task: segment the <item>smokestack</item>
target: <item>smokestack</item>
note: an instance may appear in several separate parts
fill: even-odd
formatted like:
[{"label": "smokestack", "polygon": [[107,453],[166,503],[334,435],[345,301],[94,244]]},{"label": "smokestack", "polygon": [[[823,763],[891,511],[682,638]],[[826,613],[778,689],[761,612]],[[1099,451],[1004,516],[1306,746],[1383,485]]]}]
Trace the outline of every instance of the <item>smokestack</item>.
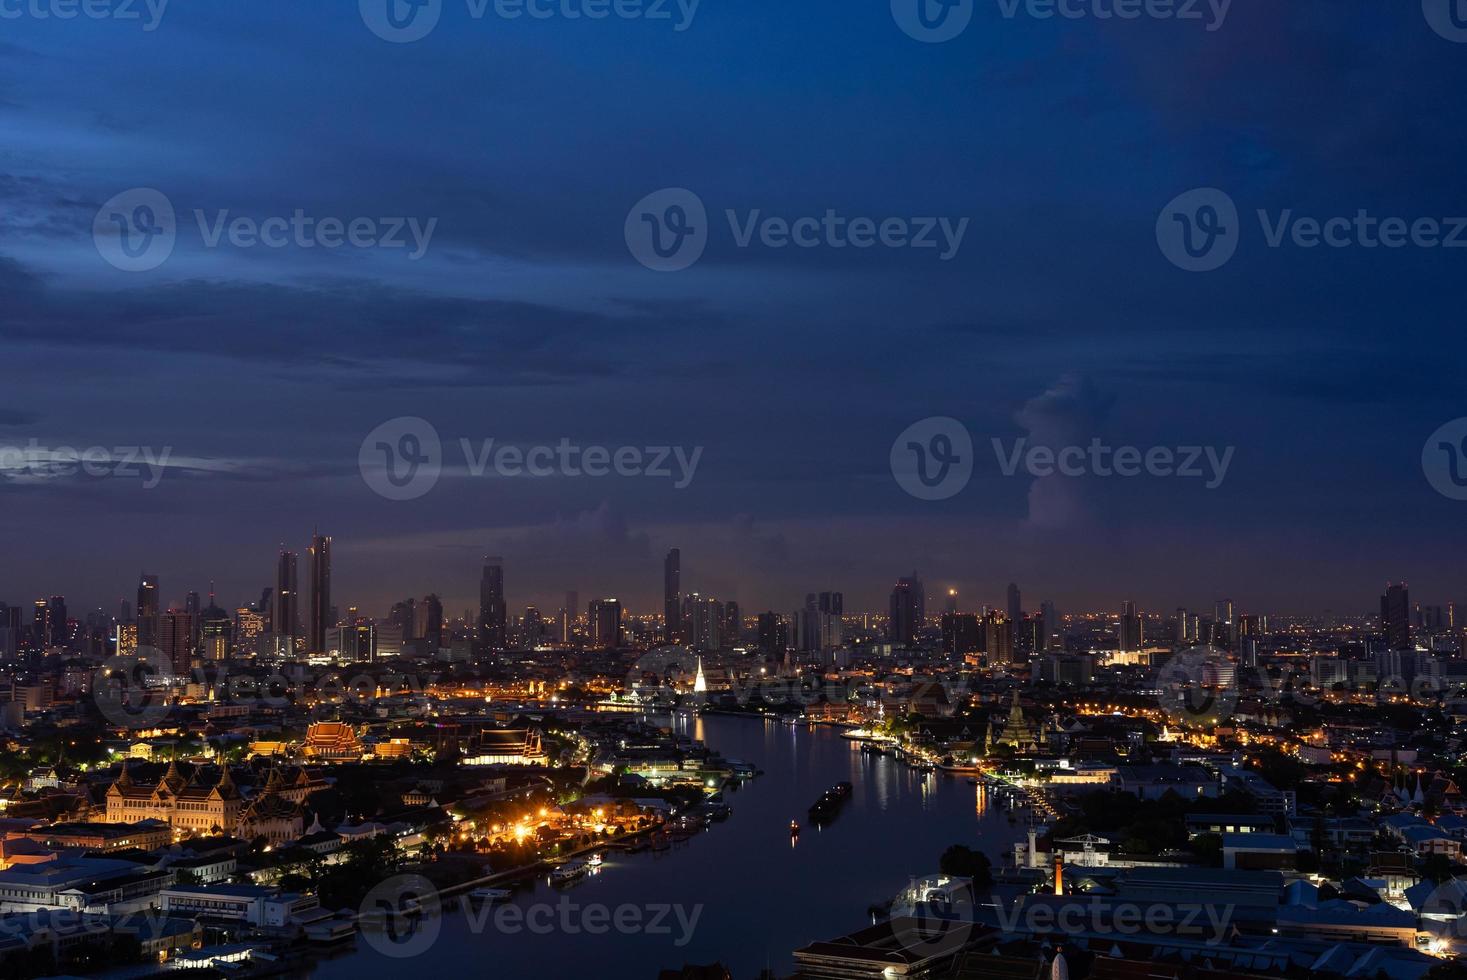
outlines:
[{"label": "smokestack", "polygon": [[1031,826],[1028,831],[1028,868],[1035,869],[1039,867],[1038,858],[1036,836],[1036,832],[1035,828]]}]

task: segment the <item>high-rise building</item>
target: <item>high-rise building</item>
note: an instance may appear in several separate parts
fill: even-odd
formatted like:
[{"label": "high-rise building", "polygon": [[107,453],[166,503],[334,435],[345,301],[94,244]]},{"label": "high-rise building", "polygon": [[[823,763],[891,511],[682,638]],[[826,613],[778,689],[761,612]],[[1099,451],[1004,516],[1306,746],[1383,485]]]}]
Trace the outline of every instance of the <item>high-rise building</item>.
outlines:
[{"label": "high-rise building", "polygon": [[300,634],[300,625],[298,605],[298,555],[290,550],[281,550],[278,560],[273,622],[273,632],[284,639],[287,653],[293,653],[298,645]]},{"label": "high-rise building", "polygon": [[313,534],[310,551],[309,633],[307,639],[309,652],[324,652],[326,648],[326,630],[334,625],[331,602],[331,561],[332,539],[317,532]]},{"label": "high-rise building", "polygon": [[53,611],[46,599],[37,599],[34,603],[34,607],[32,627],[32,642],[36,649],[44,650],[52,645],[52,637],[54,632]]},{"label": "high-rise building", "polygon": [[686,643],[698,650],[715,651],[723,648],[726,623],[724,604],[713,598],[691,593],[684,596],[684,606],[682,619]]},{"label": "high-rise building", "polygon": [[684,642],[682,618],[682,596],[680,580],[680,549],[674,548],[667,552],[664,562],[664,642],[668,644],[676,644]]},{"label": "high-rise building", "polygon": [[600,649],[615,649],[621,645],[622,625],[622,612],[619,600],[613,598],[595,599],[589,604],[588,619],[591,630],[591,640],[593,647]]},{"label": "high-rise building", "polygon": [[443,622],[444,616],[442,603],[438,595],[430,593],[421,600],[418,611],[418,618],[421,624],[421,637],[426,641],[430,651],[435,651],[445,646],[443,639]]},{"label": "high-rise building", "polygon": [[522,623],[521,633],[523,645],[527,648],[533,648],[539,645],[544,636],[544,624],[542,615],[536,606],[531,605],[526,608]]},{"label": "high-rise building", "polygon": [[1213,622],[1213,633],[1212,644],[1226,650],[1233,650],[1236,645],[1236,627],[1234,605],[1232,599],[1222,599],[1215,602]]},{"label": "high-rise building", "polygon": [[199,644],[202,660],[216,662],[228,660],[232,644],[233,622],[229,613],[217,605],[215,593],[211,582],[208,606],[202,610],[196,629],[199,635]]},{"label": "high-rise building", "polygon": [[142,573],[137,598],[136,613],[138,630],[137,635],[138,646],[144,648],[154,648],[158,646],[157,630],[160,611],[160,594],[159,581],[156,575]]},{"label": "high-rise building", "polygon": [[54,646],[65,646],[70,639],[69,630],[69,616],[65,597],[60,595],[52,595],[47,603],[50,611],[50,632],[48,637],[49,645]]},{"label": "high-rise building", "polygon": [[947,592],[945,606],[945,614],[951,615],[958,613],[958,591],[954,588],[949,588]]},{"label": "high-rise building", "polygon": [[843,592],[820,592],[818,602],[820,645],[822,650],[831,650],[841,647],[844,642]]},{"label": "high-rise building", "polygon": [[481,648],[485,650],[503,650],[506,645],[507,610],[505,596],[502,557],[485,557],[481,579],[478,627],[478,637]]},{"label": "high-rise building", "polygon": [[192,643],[195,627],[195,616],[183,610],[171,609],[159,618],[158,645],[164,662],[171,670],[175,677],[186,677],[190,672],[194,649]]},{"label": "high-rise building", "polygon": [[1014,645],[1014,624],[1006,615],[995,610],[990,610],[983,615],[983,648],[987,655],[987,660],[990,665],[1012,664],[1016,663]]},{"label": "high-rise building", "polygon": [[783,617],[773,611],[759,614],[757,619],[758,647],[762,655],[771,658],[781,657],[788,646],[788,629]]},{"label": "high-rise building", "polygon": [[1389,584],[1380,599],[1381,619],[1381,629],[1385,636],[1388,650],[1406,650],[1411,648],[1410,629],[1410,607],[1408,586],[1404,583]]},{"label": "high-rise building", "polygon": [[1138,652],[1143,649],[1144,639],[1144,632],[1142,619],[1137,610],[1134,602],[1126,601],[1123,606],[1118,628],[1118,647],[1121,652]]},{"label": "high-rise building", "polygon": [[1044,649],[1063,651],[1065,645],[1060,616],[1053,602],[1045,599],[1041,604],[1041,615],[1045,637]]},{"label": "high-rise building", "polygon": [[942,636],[943,652],[960,661],[967,654],[981,651],[982,644],[979,620],[977,614],[949,612],[942,617]]},{"label": "high-rise building", "polygon": [[366,623],[337,626],[327,629],[326,653],[335,659],[347,663],[370,662],[374,657],[376,642],[376,627]]},{"label": "high-rise building", "polygon": [[907,646],[913,645],[925,619],[925,601],[922,584],[915,571],[912,576],[899,579],[891,594],[888,627],[888,637],[893,644]]},{"label": "high-rise building", "polygon": [[724,604],[723,613],[722,637],[724,646],[735,646],[739,643],[742,631],[741,609],[737,601],[729,601]]},{"label": "high-rise building", "polygon": [[1022,603],[1020,590],[1016,583],[1010,582],[1007,587],[1007,614],[1011,623],[1018,623],[1022,618]]}]

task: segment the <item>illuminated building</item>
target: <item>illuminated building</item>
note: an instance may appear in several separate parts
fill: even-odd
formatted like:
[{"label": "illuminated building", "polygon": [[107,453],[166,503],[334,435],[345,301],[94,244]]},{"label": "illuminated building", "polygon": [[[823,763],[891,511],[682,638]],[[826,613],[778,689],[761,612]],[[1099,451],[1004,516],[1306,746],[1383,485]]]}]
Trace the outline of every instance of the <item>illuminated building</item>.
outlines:
[{"label": "illuminated building", "polygon": [[478,624],[478,636],[481,647],[486,650],[504,649],[506,642],[507,611],[504,586],[503,561],[500,557],[485,557],[480,586],[480,600]]},{"label": "illuminated building", "polygon": [[159,581],[156,575],[145,573],[141,576],[138,592],[136,612],[137,630],[137,645],[141,647],[155,647],[157,643],[158,618],[160,610]]},{"label": "illuminated building", "polygon": [[227,766],[223,767],[218,782],[210,788],[197,783],[197,771],[187,780],[180,773],[176,762],[171,762],[163,777],[153,786],[135,784],[125,764],[119,778],[106,792],[106,822],[130,824],[149,819],[163,821],[174,829],[199,834],[232,834],[236,830],[243,801]]},{"label": "illuminated building", "polygon": [[913,576],[900,578],[892,591],[890,599],[890,615],[888,623],[888,637],[894,645],[911,646],[923,624],[925,616],[925,600],[922,584],[914,571]]},{"label": "illuminated building", "polygon": [[326,630],[333,625],[331,611],[331,560],[332,538],[315,533],[310,547],[310,579],[308,653],[324,653],[326,646]]},{"label": "illuminated building", "polygon": [[293,652],[298,642],[300,625],[299,620],[297,579],[298,565],[296,553],[283,549],[279,556],[277,570],[277,584],[275,596],[275,613],[273,619],[273,633],[289,641],[284,644],[286,651]]},{"label": "illuminated building", "polygon": [[308,730],[303,751],[307,758],[325,761],[359,761],[363,754],[363,746],[354,728],[345,722],[329,721],[313,723]]},{"label": "illuminated building", "polygon": [[619,600],[612,598],[592,600],[589,607],[589,621],[592,645],[599,649],[615,649],[621,645],[622,627],[622,612]]},{"label": "illuminated building", "polygon": [[464,765],[475,766],[511,765],[520,766],[543,766],[548,764],[539,733],[533,730],[488,729],[477,734],[472,748],[465,749]]},{"label": "illuminated building", "polygon": [[678,644],[684,642],[682,615],[682,597],[680,581],[680,549],[674,548],[667,553],[664,563],[664,642],[668,644]]}]

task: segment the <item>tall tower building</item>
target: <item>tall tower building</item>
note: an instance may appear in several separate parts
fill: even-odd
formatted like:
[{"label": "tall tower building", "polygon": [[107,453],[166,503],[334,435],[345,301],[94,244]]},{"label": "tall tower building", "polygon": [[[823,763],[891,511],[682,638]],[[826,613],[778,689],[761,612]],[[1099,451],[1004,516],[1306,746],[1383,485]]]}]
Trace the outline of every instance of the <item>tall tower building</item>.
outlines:
[{"label": "tall tower building", "polygon": [[233,628],[233,620],[230,613],[218,606],[212,582],[209,597],[209,605],[202,611],[200,621],[196,626],[200,637],[200,647],[203,660],[216,662],[228,659],[232,648]]},{"label": "tall tower building", "polygon": [[158,647],[158,621],[160,612],[159,581],[156,575],[142,573],[137,598],[137,643],[139,647]]},{"label": "tall tower building", "polygon": [[615,649],[621,645],[621,607],[618,599],[611,598],[592,600],[588,609],[592,646],[601,649]]},{"label": "tall tower building", "polygon": [[502,557],[485,557],[481,579],[478,636],[481,647],[486,650],[503,650],[506,645],[507,610],[505,596]]},{"label": "tall tower building", "polygon": [[1380,600],[1381,616],[1381,628],[1385,636],[1388,650],[1407,650],[1411,648],[1410,629],[1410,607],[1408,586],[1404,583],[1388,585]]},{"label": "tall tower building", "polygon": [[1018,623],[1022,617],[1022,603],[1020,590],[1016,583],[1010,582],[1007,587],[1007,614],[1011,623]]},{"label": "tall tower building", "polygon": [[319,653],[326,651],[326,630],[334,624],[331,612],[331,560],[332,538],[315,532],[310,547],[310,579],[308,648],[310,652]]},{"label": "tall tower building", "polygon": [[437,594],[429,594],[421,600],[418,617],[421,623],[421,633],[432,653],[443,646],[443,605]]},{"label": "tall tower building", "polygon": [[680,582],[680,549],[674,548],[667,552],[664,563],[664,643],[676,644],[684,641],[682,619],[682,596]]},{"label": "tall tower building", "polygon": [[911,646],[923,624],[925,616],[925,602],[922,584],[915,571],[912,576],[899,579],[891,594],[888,627],[888,637],[893,644]]},{"label": "tall tower building", "polygon": [[1123,606],[1118,628],[1118,647],[1121,652],[1138,652],[1143,648],[1144,640],[1144,632],[1141,617],[1137,610],[1134,602],[1126,601]]},{"label": "tall tower building", "polygon": [[277,571],[277,581],[274,604],[275,608],[272,624],[274,634],[288,639],[288,652],[294,652],[300,635],[300,625],[298,605],[298,555],[292,551],[282,550],[279,555]]},{"label": "tall tower building", "polygon": [[159,618],[158,645],[164,660],[175,677],[186,677],[190,672],[193,653],[192,639],[195,628],[195,616],[185,611],[171,609]]}]

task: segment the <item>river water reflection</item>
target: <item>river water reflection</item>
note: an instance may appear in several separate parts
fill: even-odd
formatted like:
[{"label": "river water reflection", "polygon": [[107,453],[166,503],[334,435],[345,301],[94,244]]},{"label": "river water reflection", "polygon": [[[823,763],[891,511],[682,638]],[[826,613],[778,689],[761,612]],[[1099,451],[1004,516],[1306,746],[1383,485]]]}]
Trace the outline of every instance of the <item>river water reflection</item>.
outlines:
[{"label": "river water reflection", "polygon": [[[781,976],[793,971],[792,950],[809,942],[841,935],[869,923],[868,906],[891,899],[912,876],[935,872],[941,851],[955,842],[979,848],[994,860],[1025,832],[1001,808],[989,805],[987,791],[964,778],[915,772],[892,758],[867,755],[831,728],[809,729],[743,717],[678,715],[669,722],[728,757],[754,763],[765,774],[725,794],[734,816],[689,841],[662,852],[608,853],[601,871],[569,886],[541,882],[517,892],[511,901],[527,910],[533,905],[640,907],[648,923],[658,906],[682,906],[683,918],[667,912],[660,934],[570,933],[560,926],[566,912],[540,913],[554,928],[536,935],[523,923],[509,935],[490,918],[476,925],[455,905],[443,918],[436,942],[412,958],[390,959],[359,938],[355,952],[318,963],[313,975],[331,980],[461,975],[465,970],[508,978],[594,976],[606,980],[650,980],[663,968],[721,961],[737,980],[749,980],[767,966]],[[809,827],[805,812],[821,793],[841,780],[853,784],[853,796],[833,822],[823,828]],[[794,844],[788,828],[792,819],[806,826]]]}]

